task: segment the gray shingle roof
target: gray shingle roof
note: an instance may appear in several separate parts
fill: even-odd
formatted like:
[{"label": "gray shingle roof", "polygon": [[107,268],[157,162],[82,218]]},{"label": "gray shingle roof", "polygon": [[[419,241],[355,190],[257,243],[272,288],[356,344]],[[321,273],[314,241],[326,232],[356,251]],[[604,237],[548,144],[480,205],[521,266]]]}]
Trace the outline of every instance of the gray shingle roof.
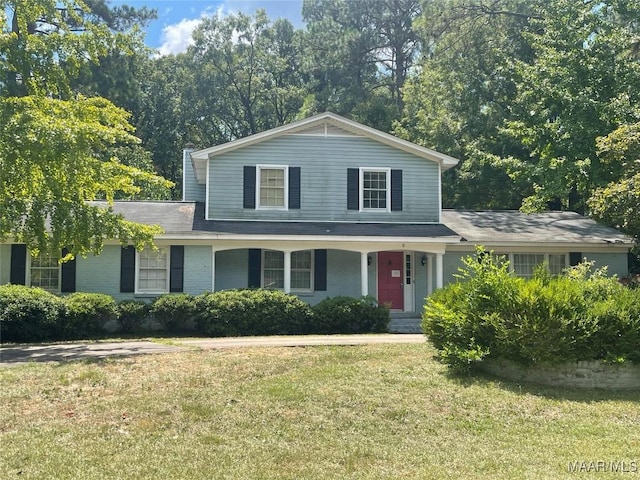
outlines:
[{"label": "gray shingle roof", "polygon": [[[597,223],[590,219],[573,212],[552,212],[527,214],[517,211],[476,211],[442,210],[441,224],[362,223],[324,222],[297,222],[204,220],[204,204],[197,202],[139,201],[119,201],[114,203],[113,210],[134,222],[160,225],[167,234],[184,234],[187,239],[209,234],[256,235],[356,236],[423,238],[440,238],[444,241],[456,241],[460,235],[463,241],[486,244],[507,243],[583,243],[602,244],[606,243],[632,245],[634,240],[614,229]],[[103,201],[95,203],[105,205]]]},{"label": "gray shingle roof", "polygon": [[477,243],[518,242],[528,243],[537,242],[568,243],[618,243],[633,244],[632,239],[612,228],[597,223],[593,220],[573,212],[551,212],[527,214],[517,211],[479,211],[443,210],[441,218],[443,223],[463,237],[463,241]]},{"label": "gray shingle roof", "polygon": [[113,210],[131,221],[147,224],[156,224],[161,226],[167,234],[176,234],[183,233],[189,236],[196,236],[209,233],[216,234],[262,235],[299,235],[322,236],[370,236],[393,237],[452,237],[457,241],[457,234],[442,224],[361,223],[327,222],[292,222],[262,221],[205,220],[204,204],[193,202],[131,201],[114,202]]}]

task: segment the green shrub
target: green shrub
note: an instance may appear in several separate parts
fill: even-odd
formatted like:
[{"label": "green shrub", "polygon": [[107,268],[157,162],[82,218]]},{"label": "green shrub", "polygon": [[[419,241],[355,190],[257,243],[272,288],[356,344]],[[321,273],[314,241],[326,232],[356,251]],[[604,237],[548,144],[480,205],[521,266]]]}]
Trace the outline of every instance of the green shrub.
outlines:
[{"label": "green shrub", "polygon": [[20,285],[2,285],[0,289],[0,341],[5,342],[37,342],[54,338],[56,328],[61,317],[66,314],[66,307],[64,302],[58,297],[44,290]]},{"label": "green shrub", "polygon": [[121,332],[126,333],[132,333],[141,329],[144,322],[149,315],[149,306],[146,302],[133,300],[126,300],[118,303],[118,322]]},{"label": "green shrub", "polygon": [[315,333],[331,334],[336,333],[361,333],[386,332],[390,319],[389,308],[379,304],[373,297],[356,298],[344,296],[339,296],[324,299],[313,307],[314,318],[313,322]]},{"label": "green shrub", "polygon": [[150,311],[156,321],[161,324],[166,331],[171,333],[182,332],[193,326],[195,314],[195,298],[191,295],[183,293],[177,294],[168,294],[162,295],[156,298],[150,307]]},{"label": "green shrub", "polygon": [[196,297],[197,321],[198,330],[210,336],[274,335],[281,334],[296,334],[307,333],[311,322],[312,313],[309,305],[294,295],[289,295],[276,290],[256,289],[245,289],[241,290],[229,290],[203,294]]},{"label": "green shrub", "polygon": [[103,334],[105,324],[117,318],[118,312],[116,303],[112,297],[108,295],[99,293],[94,293],[76,292],[64,297],[63,300],[67,306],[67,316],[61,324],[59,331],[59,337],[66,339],[83,339],[92,338]]},{"label": "green shrub", "polygon": [[475,256],[466,257],[457,282],[437,291],[427,299],[423,315],[422,329],[438,349],[442,360],[457,369],[468,369],[470,365],[487,357],[508,359],[525,365],[535,363],[553,363],[576,360],[638,361],[640,356],[640,294],[619,284],[616,279],[608,277],[605,269],[593,271],[593,264],[585,263],[569,270],[565,275],[554,277],[543,269],[539,269],[531,280],[517,278],[509,272],[507,264],[479,249]]}]

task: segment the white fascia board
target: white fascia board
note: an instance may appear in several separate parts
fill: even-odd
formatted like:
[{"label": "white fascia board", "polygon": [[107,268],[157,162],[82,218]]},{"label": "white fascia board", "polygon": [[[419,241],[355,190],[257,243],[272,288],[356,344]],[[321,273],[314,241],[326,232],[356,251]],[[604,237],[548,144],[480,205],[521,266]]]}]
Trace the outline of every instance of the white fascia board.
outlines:
[{"label": "white fascia board", "polygon": [[536,242],[501,242],[493,241],[489,242],[475,241],[466,241],[458,244],[449,246],[448,249],[452,251],[473,251],[476,246],[482,246],[490,250],[506,250],[524,252],[550,251],[552,249],[558,251],[565,251],[569,249],[577,251],[604,252],[613,252],[620,253],[627,252],[633,247],[634,243],[604,243],[582,242],[546,242],[542,241]]},{"label": "white fascia board", "polygon": [[296,132],[325,122],[337,127],[350,131],[355,134],[373,139],[387,145],[426,159],[437,162],[441,166],[443,171],[456,166],[460,160],[455,158],[386,133],[350,120],[330,112],[325,112],[305,119],[219,145],[192,152],[191,156],[198,179],[200,182],[199,172],[203,169],[202,165],[206,160],[221,154],[261,142],[265,140]]}]

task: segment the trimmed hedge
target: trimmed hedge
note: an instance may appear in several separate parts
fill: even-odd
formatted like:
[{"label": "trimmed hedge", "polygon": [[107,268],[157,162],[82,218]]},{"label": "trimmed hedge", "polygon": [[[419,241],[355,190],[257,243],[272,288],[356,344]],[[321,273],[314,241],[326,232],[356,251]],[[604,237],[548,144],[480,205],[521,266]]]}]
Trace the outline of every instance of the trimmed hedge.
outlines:
[{"label": "trimmed hedge", "polygon": [[166,331],[172,333],[182,332],[192,327],[195,319],[195,301],[193,296],[185,293],[169,294],[162,295],[156,298],[150,307],[150,311],[156,321],[161,324]]},{"label": "trimmed hedge", "polygon": [[240,289],[205,293],[196,297],[196,319],[197,329],[204,334],[211,336],[274,335],[283,334],[297,334],[308,333],[312,318],[312,311],[309,305],[297,297],[276,290],[256,289]]},{"label": "trimmed hedge", "polygon": [[229,290],[202,294],[195,297],[187,294],[168,294],[159,296],[150,306],[143,301],[127,300],[117,304],[110,295],[78,292],[61,298],[41,289],[22,286],[7,285],[0,287],[0,330],[3,342],[32,342],[63,339],[87,339],[105,335],[105,324],[116,320],[122,333],[129,333],[142,329],[144,321],[151,316],[170,333],[179,333],[196,328],[198,333],[213,336],[273,335],[323,333],[367,333],[388,331],[389,310],[370,297],[360,299],[342,296],[325,299],[313,308],[298,297],[274,290],[256,289]]},{"label": "trimmed hedge", "polygon": [[132,333],[141,330],[144,322],[148,318],[150,309],[148,304],[144,301],[128,300],[118,303],[118,322],[121,332],[126,333]]},{"label": "trimmed hedge", "polygon": [[607,276],[606,269],[593,271],[593,264],[585,263],[574,267],[561,276],[552,277],[546,268],[538,269],[531,281],[516,277],[509,272],[508,264],[479,249],[474,256],[467,257],[457,283],[450,284],[427,299],[421,328],[438,349],[442,360],[457,369],[467,369],[474,363],[488,357],[507,359],[523,365],[543,363],[557,363],[575,360],[602,360],[616,362],[632,361],[640,363],[640,291],[626,288],[615,279]]},{"label": "trimmed hedge", "polygon": [[338,296],[324,299],[313,307],[314,319],[314,333],[323,333],[327,334],[336,333],[348,334],[361,333],[378,333],[387,331],[390,318],[389,308],[379,304],[373,297],[356,298],[344,296]]},{"label": "trimmed hedge", "polygon": [[20,285],[2,285],[0,289],[0,341],[5,342],[37,342],[51,339],[55,337],[60,318],[66,316],[66,304],[61,298],[46,291],[38,288],[33,288]]},{"label": "trimmed hedge", "polygon": [[106,323],[117,319],[118,311],[116,303],[112,297],[106,294],[77,292],[61,298],[67,306],[67,316],[60,318],[58,334],[60,338],[69,339],[85,339],[92,338],[104,334],[104,327]]}]

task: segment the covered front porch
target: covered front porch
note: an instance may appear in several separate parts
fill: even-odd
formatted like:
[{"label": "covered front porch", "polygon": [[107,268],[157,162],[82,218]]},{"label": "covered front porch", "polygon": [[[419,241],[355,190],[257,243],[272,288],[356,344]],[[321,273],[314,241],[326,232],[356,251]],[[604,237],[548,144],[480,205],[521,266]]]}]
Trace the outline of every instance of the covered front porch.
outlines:
[{"label": "covered front porch", "polygon": [[371,296],[390,306],[392,312],[420,312],[425,296],[444,285],[443,260],[446,244],[435,239],[408,242],[395,239],[368,241],[361,239],[334,241],[305,239],[219,239],[211,243],[211,291],[247,287],[275,288],[297,295],[310,303],[316,303],[327,297],[340,295],[357,296]]}]

